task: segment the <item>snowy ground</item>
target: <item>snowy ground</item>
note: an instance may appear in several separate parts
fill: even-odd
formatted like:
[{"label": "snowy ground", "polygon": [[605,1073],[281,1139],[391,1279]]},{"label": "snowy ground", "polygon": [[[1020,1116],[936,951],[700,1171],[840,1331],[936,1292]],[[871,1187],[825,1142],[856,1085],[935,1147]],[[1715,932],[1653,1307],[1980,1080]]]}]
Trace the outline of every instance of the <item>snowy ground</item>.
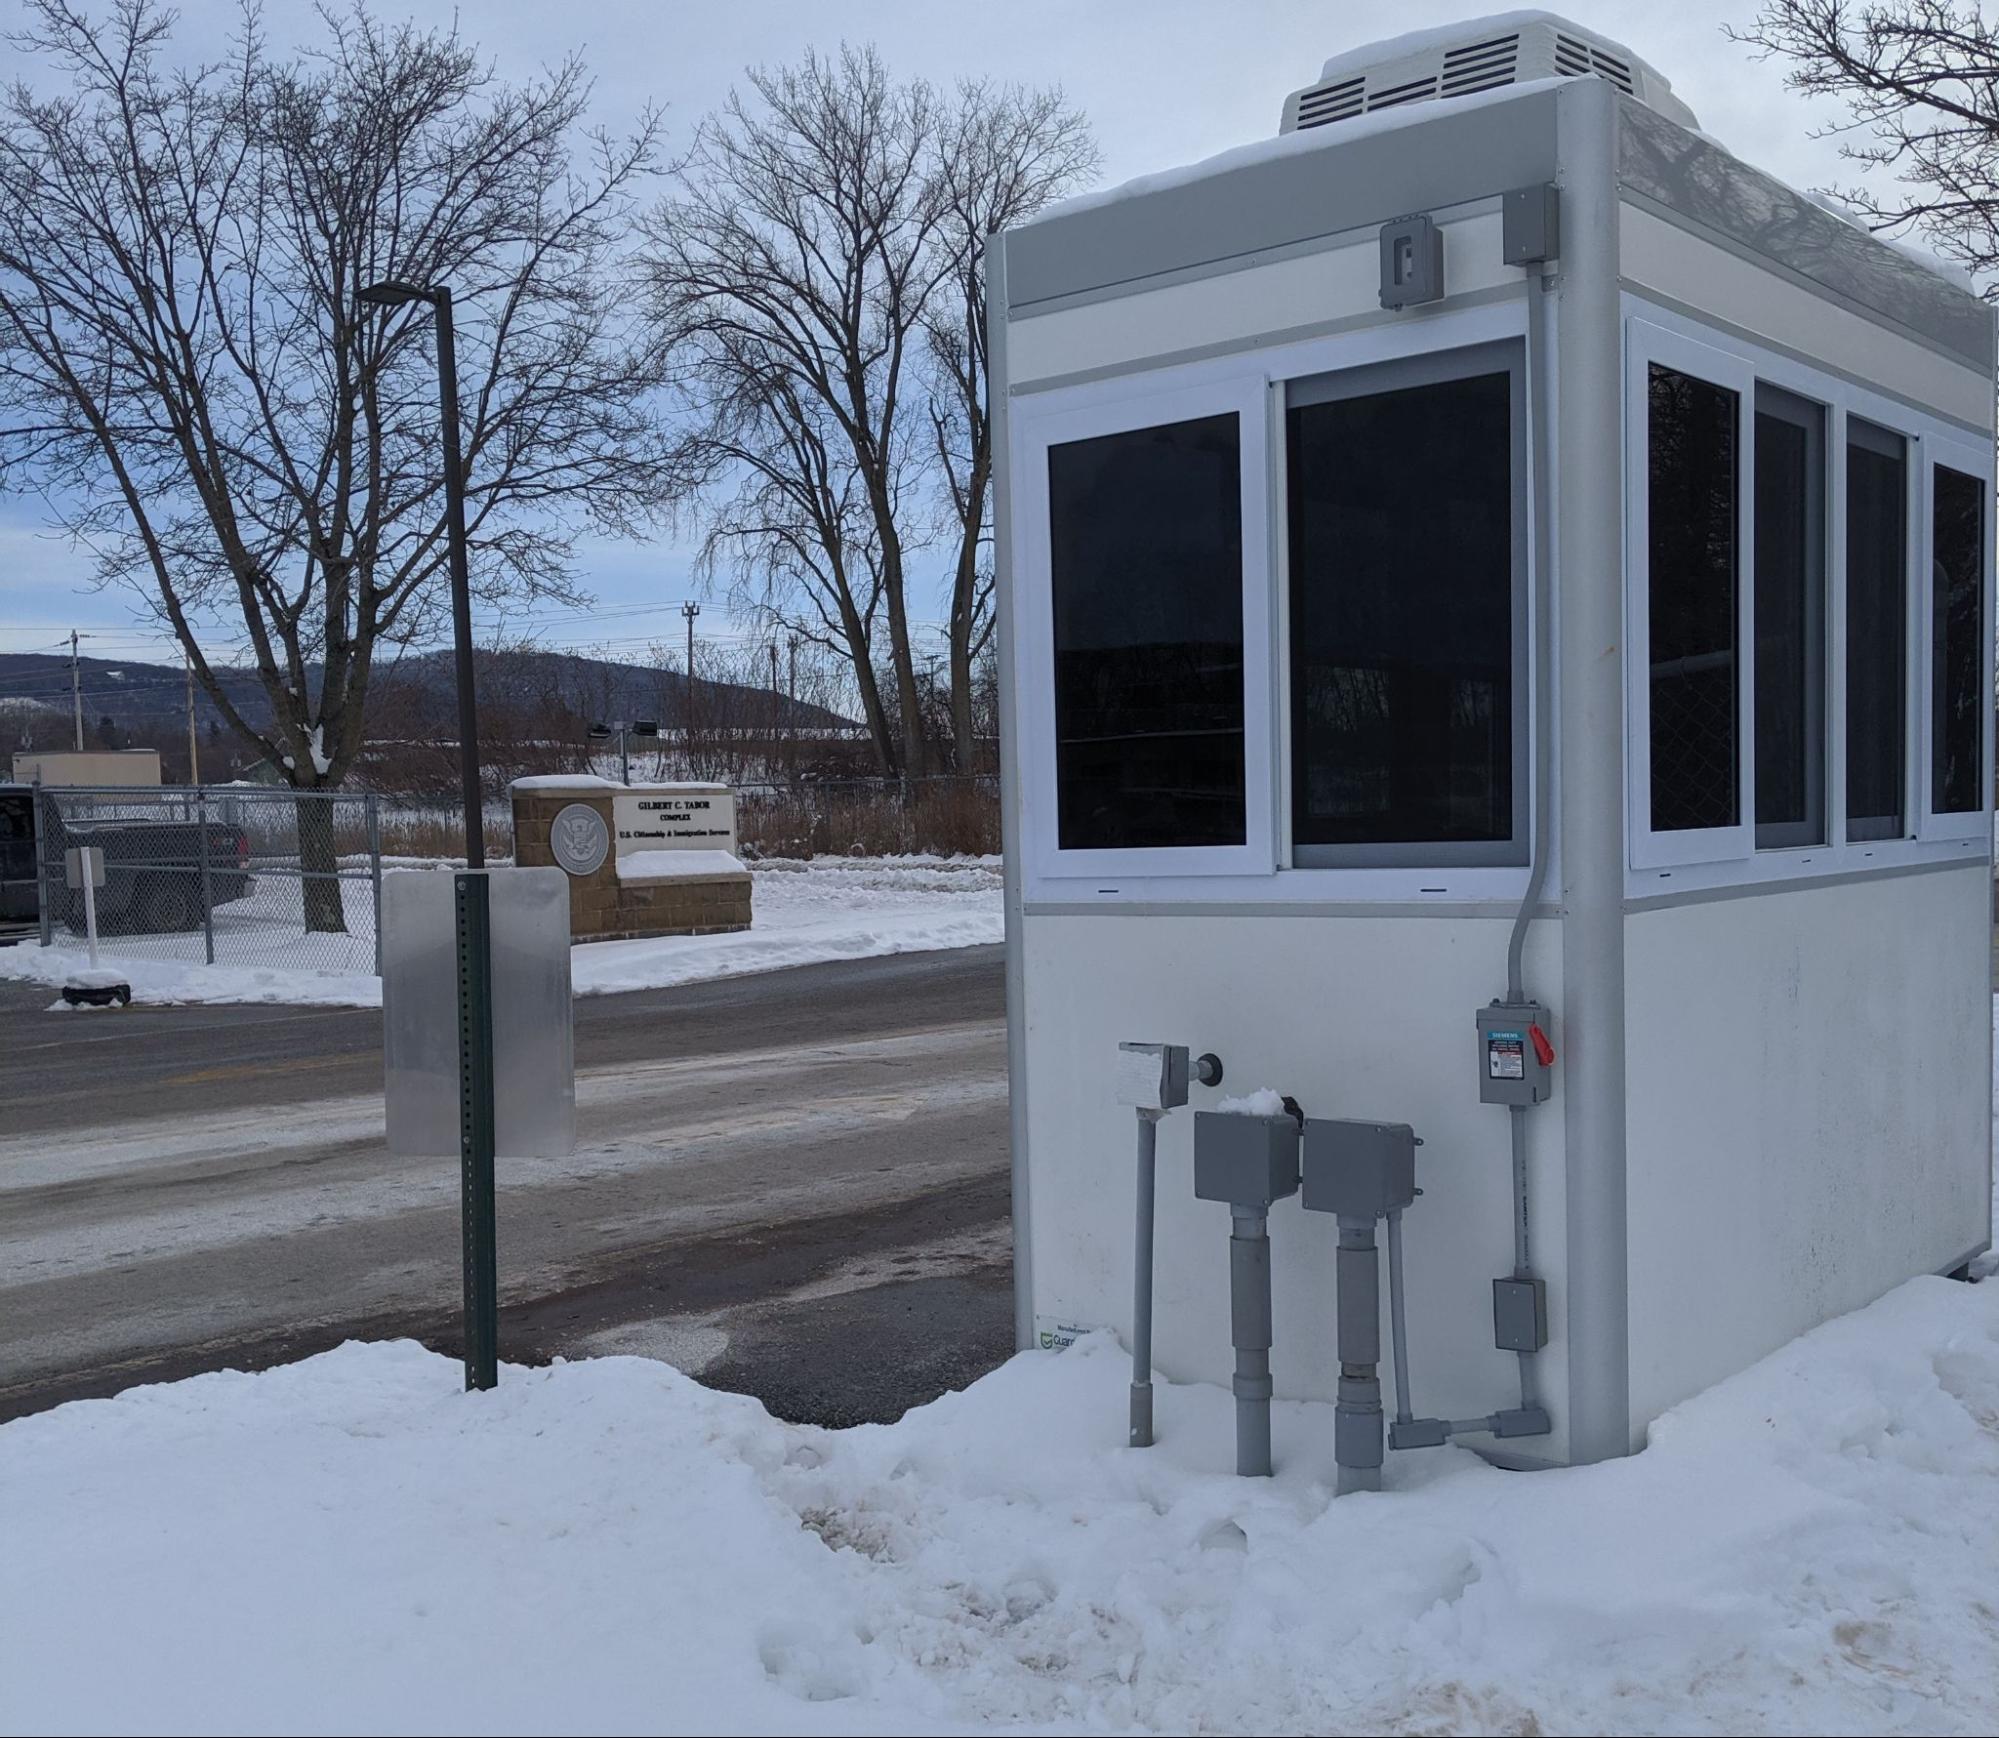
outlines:
[{"label": "snowy ground", "polygon": [[[998,859],[906,857],[887,859],[772,860],[754,865],[752,929],[734,934],[586,944],[573,950],[573,981],[578,994],[653,988],[816,962],[998,942],[1004,935]],[[128,979],[140,1003],[250,1002],[346,1006],[380,1005],[380,980],[373,975],[372,892],[365,880],[343,884],[352,922],[348,937],[305,936],[294,911],[274,915],[274,902],[298,903],[297,886],[266,880],[252,899],[217,909],[218,965],[204,965],[202,936],[132,938],[105,947],[104,958]],[[0,948],[0,977],[59,984],[88,962],[82,946]],[[407,859],[391,872],[416,872]]]},{"label": "snowy ground", "polygon": [[617,1358],[507,1372],[496,1393],[466,1397],[456,1365],[409,1344],[356,1345],[259,1376],[220,1374],[65,1407],[0,1428],[8,1568],[0,1598],[0,1722],[8,1730],[944,1731],[1000,1721],[1061,1730],[1994,1731],[1999,1715],[1999,1287],[1920,1279],[1665,1416],[1644,1455],[1591,1469],[1508,1476],[1453,1448],[1396,1457],[1386,1493],[1330,1501],[1331,1408],[1281,1406],[1274,1482],[1230,1476],[1231,1399],[1215,1388],[1161,1389],[1159,1448],[1122,1448],[1128,1366],[1108,1339],[1030,1355],[894,1425],[835,1433],[774,1423],[755,1402],[707,1391],[661,1363]]}]

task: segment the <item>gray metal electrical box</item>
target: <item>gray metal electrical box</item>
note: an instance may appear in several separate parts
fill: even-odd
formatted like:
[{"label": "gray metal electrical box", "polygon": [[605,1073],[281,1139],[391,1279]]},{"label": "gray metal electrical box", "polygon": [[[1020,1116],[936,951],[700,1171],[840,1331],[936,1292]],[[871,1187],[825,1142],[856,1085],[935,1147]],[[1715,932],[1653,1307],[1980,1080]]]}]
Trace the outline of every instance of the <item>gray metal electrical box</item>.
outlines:
[{"label": "gray metal electrical box", "polygon": [[1479,1088],[1481,1102],[1513,1106],[1538,1104],[1550,1096],[1553,1047],[1548,1031],[1550,1017],[1544,1005],[1525,1001],[1517,1003],[1495,1002],[1477,1010]]},{"label": "gray metal electrical box", "polygon": [[1301,1204],[1308,1210],[1331,1212],[1343,1217],[1375,1219],[1408,1206],[1415,1199],[1414,1152],[1419,1142],[1410,1125],[1338,1119],[1311,1119],[1305,1124]]},{"label": "gray metal electrical box", "polygon": [[1401,217],[1383,225],[1380,234],[1380,305],[1390,309],[1418,305],[1440,300],[1444,294],[1443,235],[1427,213]]},{"label": "gray metal electrical box", "polygon": [[1539,1352],[1546,1344],[1548,1339],[1545,1282],[1539,1277],[1494,1279],[1493,1283],[1494,1345],[1501,1350],[1520,1352]]},{"label": "gray metal electrical box", "polygon": [[1155,1043],[1120,1042],[1117,1066],[1117,1102],[1144,1110],[1170,1110],[1188,1102],[1189,1052],[1187,1046]]},{"label": "gray metal electrical box", "polygon": [[1194,1192],[1198,1198],[1248,1207],[1265,1206],[1296,1193],[1299,1186],[1299,1128],[1291,1115],[1257,1116],[1201,1111],[1194,1118]]},{"label": "gray metal electrical box", "polygon": [[1506,264],[1520,266],[1541,263],[1557,258],[1560,250],[1559,191],[1551,182],[1507,191],[1502,200],[1502,257]]}]

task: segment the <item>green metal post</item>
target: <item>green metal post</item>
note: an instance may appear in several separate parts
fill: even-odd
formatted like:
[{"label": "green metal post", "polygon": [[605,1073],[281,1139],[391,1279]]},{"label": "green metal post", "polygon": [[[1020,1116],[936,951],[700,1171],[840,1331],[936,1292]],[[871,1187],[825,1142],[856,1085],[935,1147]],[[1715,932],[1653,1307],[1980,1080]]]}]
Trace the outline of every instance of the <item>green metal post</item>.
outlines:
[{"label": "green metal post", "polygon": [[483,872],[460,873],[455,876],[461,1105],[462,1219],[466,1389],[489,1390],[497,1385],[498,1339],[495,1183],[495,1129],[489,885]]}]

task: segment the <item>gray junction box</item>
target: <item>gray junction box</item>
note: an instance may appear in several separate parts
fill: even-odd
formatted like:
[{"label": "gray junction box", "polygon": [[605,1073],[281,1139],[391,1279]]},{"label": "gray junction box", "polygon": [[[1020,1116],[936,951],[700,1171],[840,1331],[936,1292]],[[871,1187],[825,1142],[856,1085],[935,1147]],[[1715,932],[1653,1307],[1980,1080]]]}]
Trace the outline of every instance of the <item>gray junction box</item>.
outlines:
[{"label": "gray junction box", "polygon": [[[1150,1032],[1225,1060],[1233,1090],[1275,1089],[1303,1107],[1306,1206],[1323,1124],[1413,1125],[1425,1139],[1421,1197],[1402,1214],[1408,1347],[1426,1407],[1502,1422],[1470,1445],[1516,1465],[1591,1461],[1631,1451],[1661,1411],[1914,1275],[1952,1270],[1990,1242],[1994,311],[1959,281],[1734,157],[1641,57],[1565,19],[1517,13],[1340,53],[1284,102],[1279,132],[1207,162],[1052,207],[988,248],[1018,1330],[1132,1326],[1132,1108],[1112,1079],[1119,1041]],[[1211,1194],[1267,1197],[1275,1394],[1335,1401],[1338,1217],[1287,1202],[1280,1128],[1241,1118],[1216,1147],[1207,1119],[1158,1111],[1153,1361],[1171,1379],[1228,1382],[1237,1352]],[[1552,1429],[1516,1431],[1525,1356]],[[1178,1085],[1137,1063],[1162,1106]]]}]

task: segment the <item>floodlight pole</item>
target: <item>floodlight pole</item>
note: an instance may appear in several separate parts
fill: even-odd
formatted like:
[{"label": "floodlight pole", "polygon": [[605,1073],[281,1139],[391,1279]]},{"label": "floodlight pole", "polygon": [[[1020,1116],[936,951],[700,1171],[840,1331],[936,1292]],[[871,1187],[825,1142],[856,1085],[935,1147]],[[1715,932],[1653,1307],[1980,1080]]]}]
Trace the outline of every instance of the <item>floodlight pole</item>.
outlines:
[{"label": "floodlight pole", "polygon": [[469,590],[469,569],[452,301],[450,287],[438,284],[430,293],[435,319],[458,698],[467,865],[472,869],[483,868],[483,798],[480,768]]},{"label": "floodlight pole", "polygon": [[495,1175],[496,1131],[489,887],[484,874],[483,818],[469,596],[467,538],[451,290],[385,280],[360,291],[363,305],[388,309],[416,300],[430,304],[435,318],[449,570],[452,595],[467,870],[455,878],[455,935],[458,984],[461,1177],[461,1232],[465,1329],[465,1379],[468,1390],[489,1390],[497,1385],[498,1339]]}]

